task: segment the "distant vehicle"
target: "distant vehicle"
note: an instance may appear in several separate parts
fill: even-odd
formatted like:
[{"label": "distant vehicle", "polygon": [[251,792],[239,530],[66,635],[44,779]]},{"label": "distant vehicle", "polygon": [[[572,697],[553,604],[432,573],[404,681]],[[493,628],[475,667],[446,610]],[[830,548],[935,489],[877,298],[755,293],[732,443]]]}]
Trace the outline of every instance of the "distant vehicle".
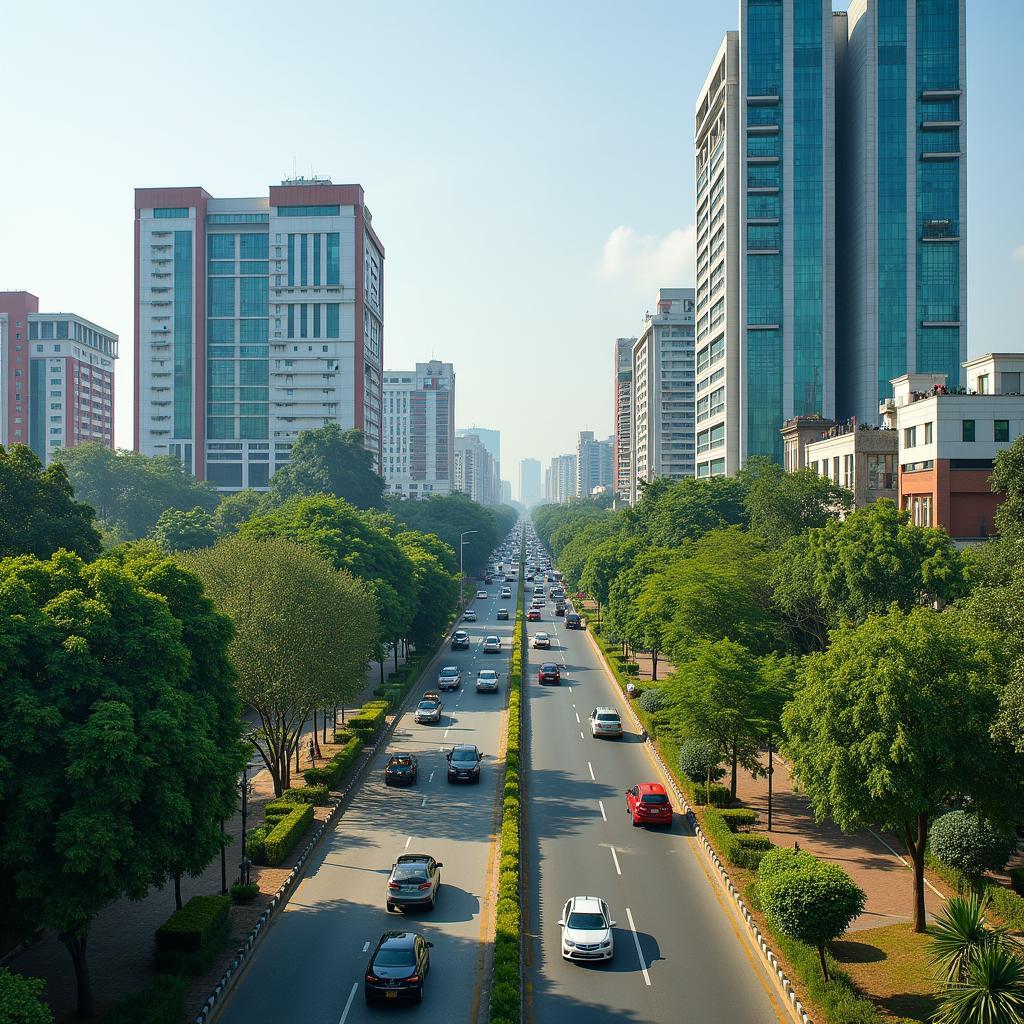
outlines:
[{"label": "distant vehicle", "polygon": [[492,584],[493,580],[492,576],[488,573],[484,578],[483,582],[488,585]]},{"label": "distant vehicle", "polygon": [[441,883],[440,870],[444,865],[427,854],[404,854],[399,856],[394,864],[387,884],[386,905],[387,911],[391,912],[398,908],[423,906],[432,911]]},{"label": "distant vehicle", "polygon": [[385,785],[412,785],[416,783],[418,775],[418,763],[415,755],[404,753],[396,753],[391,755],[386,763],[384,771]]},{"label": "distant vehicle", "polygon": [[664,786],[658,783],[640,783],[625,791],[626,809],[631,816],[632,824],[636,827],[644,825],[671,825],[673,820],[672,806]]},{"label": "distant vehicle", "polygon": [[616,709],[609,707],[596,707],[590,715],[590,723],[593,737],[621,737],[623,732],[620,716]]},{"label": "distant vehicle", "polygon": [[510,574],[506,574],[504,577],[504,582],[508,583],[512,583],[514,581],[514,577]]},{"label": "distant vehicle", "polygon": [[505,608],[501,608],[497,610],[496,617],[497,620],[509,620],[509,610]]},{"label": "distant vehicle", "polygon": [[488,598],[488,592],[481,590],[479,590],[476,595],[477,600],[484,600]]},{"label": "distant vehicle", "polygon": [[435,724],[441,722],[441,717],[442,705],[440,700],[428,699],[424,699],[419,702],[414,714],[414,719],[417,724]]},{"label": "distant vehicle", "polygon": [[506,586],[507,587],[502,587],[500,594],[500,598],[511,598],[512,594],[511,592],[511,588]]},{"label": "distant vehicle", "polygon": [[[439,690],[443,691],[450,690],[458,690],[461,686],[461,672],[457,666],[445,666],[440,669],[437,682]],[[468,645],[468,634],[467,636],[467,647]]]},{"label": "distant vehicle", "polygon": [[582,629],[583,625],[581,617],[577,612],[566,612],[565,619],[565,627],[568,629]]},{"label": "distant vehicle", "polygon": [[534,587],[533,592],[534,595],[543,597],[544,592],[544,588],[541,584]]},{"label": "distant vehicle", "polygon": [[389,1001],[408,1000],[418,1003],[422,1001],[424,980],[429,970],[429,949],[434,945],[418,933],[390,931],[384,933],[371,954],[364,978],[364,994],[368,1006],[379,998]]},{"label": "distant vehicle", "polygon": [[531,607],[539,609],[545,607],[546,603],[543,597],[534,597],[531,601]]},{"label": "distant vehicle", "polygon": [[538,671],[538,682],[541,684],[549,683],[560,684],[560,670],[557,664],[548,662],[541,665]]},{"label": "distant vehicle", "polygon": [[[470,637],[467,631],[459,629],[453,635],[451,645],[452,650],[468,649],[470,645]],[[473,614],[475,620],[475,611]]]},{"label": "distant vehicle", "polygon": [[566,902],[561,919],[558,923],[562,930],[561,941],[562,958],[569,960],[612,960],[614,951],[613,929],[617,923],[611,919],[608,906],[604,900],[591,896],[575,896]]},{"label": "distant vehicle", "polygon": [[471,608],[467,608],[463,614],[463,621],[477,621],[477,615],[475,610]]},{"label": "distant vehicle", "polygon": [[480,776],[480,762],[483,756],[475,745],[461,744],[452,747],[446,754],[448,783],[457,782],[478,783]]},{"label": "distant vehicle", "polygon": [[481,669],[478,673],[476,681],[476,690],[478,693],[491,692],[496,693],[499,689],[499,684],[497,672],[491,669]]},{"label": "distant vehicle", "polygon": [[501,653],[501,641],[499,637],[493,635],[489,635],[484,639],[482,648],[484,653]]},{"label": "distant vehicle", "polygon": [[564,602],[557,602],[555,608],[555,616],[564,616],[566,613],[566,606]]},{"label": "distant vehicle", "polygon": [[562,580],[562,573],[556,569],[553,573],[555,580],[560,581]]},{"label": "distant vehicle", "polygon": [[531,607],[527,612],[526,618],[528,622],[541,621],[541,613],[539,608],[535,607]]},{"label": "distant vehicle", "polygon": [[550,638],[548,633],[544,632],[538,632],[533,636],[532,646],[536,649],[550,649]]}]

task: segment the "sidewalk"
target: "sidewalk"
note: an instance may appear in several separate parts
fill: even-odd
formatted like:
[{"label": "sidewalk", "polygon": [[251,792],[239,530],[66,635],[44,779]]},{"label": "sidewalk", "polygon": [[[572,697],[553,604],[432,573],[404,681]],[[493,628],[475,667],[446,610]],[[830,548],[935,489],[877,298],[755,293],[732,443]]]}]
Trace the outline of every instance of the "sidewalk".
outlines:
[{"label": "sidewalk", "polygon": [[[797,841],[802,849],[822,859],[839,863],[868,895],[865,910],[851,927],[851,931],[874,928],[912,920],[913,902],[911,871],[901,844],[896,837],[869,831],[847,834],[830,822],[817,823],[806,797],[795,792],[788,764],[777,753],[773,757],[773,829],[767,833],[767,778],[754,779],[742,770],[738,775],[737,796],[745,805],[758,812],[759,820],[755,830],[768,834],[777,845],[792,848]],[[929,916],[936,915],[944,900],[926,884],[925,889],[926,908]],[[930,879],[939,891],[947,893],[945,885],[938,880]],[[767,765],[767,755],[762,753],[762,762]]]},{"label": "sidewalk", "polygon": [[[154,933],[175,909],[173,883],[167,883],[136,903],[123,899],[104,908],[93,921],[88,940],[87,956],[98,1019],[121,999],[142,988],[160,975],[153,967]],[[14,972],[46,980],[44,997],[59,1024],[75,1021],[76,983],[70,955],[54,934],[46,933],[40,940],[6,963]],[[250,769],[251,793],[249,800],[247,828],[252,828],[263,820],[263,806],[274,797],[270,773],[262,766],[257,772]],[[183,903],[195,896],[221,893],[221,862],[218,856],[198,878],[182,877],[181,886]],[[225,823],[225,832],[232,840],[226,852],[228,886],[237,880],[241,855],[241,813]],[[291,858],[278,868],[253,868],[253,881],[258,881],[263,893],[273,893],[283,881],[303,844],[299,844]],[[232,907],[232,939],[245,935],[255,923],[267,903],[259,900],[250,905]],[[194,980],[187,991],[186,1004],[190,1011],[204,998],[210,986],[207,976]],[[372,691],[379,683],[379,664],[370,664],[364,689],[353,706],[357,707],[372,697]],[[309,767],[304,744],[300,745],[302,770]],[[327,817],[330,807],[317,807],[316,817],[321,820]],[[387,676],[394,670],[394,657],[384,663]],[[312,719],[304,725],[304,736],[312,730]],[[262,763],[257,754],[251,764]]]}]

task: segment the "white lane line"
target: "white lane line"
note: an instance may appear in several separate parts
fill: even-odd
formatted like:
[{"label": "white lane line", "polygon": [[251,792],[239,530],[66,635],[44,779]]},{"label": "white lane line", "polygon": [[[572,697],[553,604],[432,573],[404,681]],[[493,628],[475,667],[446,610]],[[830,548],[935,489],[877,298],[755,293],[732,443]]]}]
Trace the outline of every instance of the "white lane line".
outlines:
[{"label": "white lane line", "polygon": [[622,872],[618,861],[616,851],[613,846],[609,846],[612,856],[617,874],[621,876]]},{"label": "white lane line", "polygon": [[362,951],[364,952],[364,953],[368,951],[370,944],[369,940],[368,941],[364,943]]},{"label": "white lane line", "polygon": [[427,797],[425,794],[421,802],[421,808],[426,806],[427,801]]},{"label": "white lane line", "polygon": [[444,738],[446,739],[448,736],[449,731],[450,733],[450,729],[451,728],[447,729],[446,730],[443,737]]},{"label": "white lane line", "polygon": [[588,767],[592,780],[596,782],[596,779],[592,765],[588,760]]},{"label": "white lane line", "polygon": [[646,967],[636,928],[630,910],[627,906],[627,916],[629,921],[629,925],[633,936],[641,968],[646,985],[650,988],[651,984],[650,977]]},{"label": "white lane line", "polygon": [[581,741],[584,737],[584,735],[582,731],[581,730],[580,735]]},{"label": "white lane line", "polygon": [[338,1024],[345,1024],[347,1019],[358,987],[358,983],[353,983],[353,985]]},{"label": "white lane line", "polygon": [[427,783],[432,782],[434,776],[434,772],[431,772]]},{"label": "white lane line", "polygon": [[603,806],[603,801],[598,801],[603,820],[606,822],[608,821],[605,810]]},{"label": "white lane line", "polygon": [[572,704],[572,705],[572,706],[575,711],[576,707],[575,703]]},{"label": "white lane line", "polygon": [[[404,849],[408,849],[411,842],[411,836],[408,836],[405,845]],[[365,952],[365,947],[364,950]]]},{"label": "white lane line", "polygon": [[575,714],[577,724],[581,724],[581,720],[577,711]]}]

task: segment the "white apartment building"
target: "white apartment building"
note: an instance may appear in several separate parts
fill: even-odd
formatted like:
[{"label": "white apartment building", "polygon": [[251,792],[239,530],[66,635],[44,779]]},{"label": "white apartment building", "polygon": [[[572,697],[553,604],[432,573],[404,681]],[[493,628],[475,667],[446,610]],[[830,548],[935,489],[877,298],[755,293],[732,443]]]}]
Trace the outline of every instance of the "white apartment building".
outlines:
[{"label": "white apartment building", "polygon": [[593,431],[581,431],[578,437],[576,459],[576,473],[575,494],[582,497],[590,496],[597,487],[611,488],[613,479],[613,438],[602,440],[595,439]]},{"label": "white apartment building", "polygon": [[454,490],[467,494],[472,499],[482,505],[492,505],[500,502],[501,490],[501,482],[497,474],[497,468],[491,452],[475,432],[467,431],[457,433],[454,444],[454,465],[453,470]]},{"label": "white apartment building", "polygon": [[528,508],[538,503],[541,498],[541,484],[540,463],[538,459],[526,458],[519,463],[519,501]]},{"label": "white apartment building", "polygon": [[577,456],[572,453],[553,457],[549,467],[545,473],[545,497],[550,501],[556,503],[564,503],[578,494],[577,487],[577,468],[576,464]]},{"label": "white apartment building", "polygon": [[633,456],[632,434],[633,418],[633,378],[632,351],[637,337],[615,339],[615,374],[613,450],[613,487],[618,500],[629,502],[631,493]]},{"label": "white apartment building", "polygon": [[389,493],[415,498],[450,494],[453,488],[454,470],[455,373],[452,364],[433,360],[419,364],[411,371],[385,370],[383,380],[382,430],[383,434],[383,473]]}]

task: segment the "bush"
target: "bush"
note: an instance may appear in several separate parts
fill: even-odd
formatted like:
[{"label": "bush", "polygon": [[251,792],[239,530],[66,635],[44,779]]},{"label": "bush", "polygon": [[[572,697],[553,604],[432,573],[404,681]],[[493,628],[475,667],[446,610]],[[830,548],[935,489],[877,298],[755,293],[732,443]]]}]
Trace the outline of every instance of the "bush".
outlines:
[{"label": "bush", "polygon": [[668,705],[668,699],[666,694],[662,689],[655,687],[651,687],[643,690],[637,699],[637,704],[640,709],[650,714],[663,710]]},{"label": "bush", "polygon": [[196,952],[204,946],[228,918],[229,900],[226,896],[193,896],[180,910],[176,910],[156,932],[156,942],[158,951]]},{"label": "bush", "polygon": [[238,883],[234,883],[230,888],[230,896],[233,903],[249,903],[259,895],[260,889],[257,883],[242,884]]},{"label": "bush", "polygon": [[625,666],[625,673],[630,676],[639,676],[639,667],[638,663],[632,662],[628,662]]},{"label": "bush", "polygon": [[262,825],[248,831],[245,842],[247,856],[254,863],[264,863],[266,855],[265,850],[265,840],[270,830],[268,826]]},{"label": "bush", "polygon": [[286,789],[281,798],[284,802],[297,803],[307,803],[319,806],[327,805],[328,799],[328,787],[323,784],[318,785],[309,785],[302,787]]},{"label": "bush", "polygon": [[[732,802],[731,792],[728,786],[713,784],[710,788],[710,804],[719,808],[727,808]],[[693,784],[692,793],[695,805],[704,806],[707,802],[706,798],[705,785]]]},{"label": "bush", "polygon": [[366,740],[374,736],[384,724],[386,712],[389,706],[387,702],[373,702],[362,707],[358,714],[348,720],[347,726],[350,731]]},{"label": "bush", "polygon": [[722,757],[719,746],[713,740],[691,736],[680,744],[678,763],[681,771],[695,784],[706,784],[709,770],[712,783],[724,776],[724,770],[719,767]]},{"label": "bush", "polygon": [[272,827],[264,842],[265,863],[270,866],[277,866],[284,861],[308,827],[314,817],[313,805],[308,804],[297,804]]},{"label": "bush", "polygon": [[1024,896],[1024,868],[1017,867],[1010,870],[1011,887],[1013,891],[1019,895]]},{"label": "bush", "polygon": [[929,831],[929,847],[934,856],[948,866],[971,879],[977,879],[987,872],[1002,870],[1017,847],[1014,834],[996,828],[993,824],[973,813],[959,810],[943,814],[933,822]]},{"label": "bush", "polygon": [[723,809],[719,812],[721,816],[732,831],[736,832],[738,828],[745,826],[751,826],[756,824],[758,819],[756,812],[747,808],[730,808]]},{"label": "bush", "polygon": [[763,856],[775,846],[767,836],[748,834],[738,835],[733,832],[719,809],[712,807],[706,807],[703,813],[703,824],[706,835],[721,857],[729,863],[738,867],[757,869]]},{"label": "bush", "polygon": [[356,735],[343,731],[335,734],[339,737],[347,737],[344,746],[320,767],[311,768],[303,772],[303,777],[308,787],[326,786],[330,791],[339,789],[344,776],[358,757],[364,741]]},{"label": "bush", "polygon": [[816,858],[808,852],[791,848],[775,847],[764,855],[759,866],[758,873],[759,880],[764,880],[771,876],[791,870],[812,867],[818,862]]},{"label": "bush", "polygon": [[120,1003],[108,1014],[102,1018],[102,1024],[178,1024],[185,1015],[185,985],[183,979],[176,977],[164,977],[158,979],[139,992],[128,997]]},{"label": "bush", "polygon": [[43,979],[28,977],[12,973],[5,967],[0,969],[0,1021],[4,1024],[53,1024],[53,1016],[48,1006],[41,1001],[41,996],[46,984]]}]

